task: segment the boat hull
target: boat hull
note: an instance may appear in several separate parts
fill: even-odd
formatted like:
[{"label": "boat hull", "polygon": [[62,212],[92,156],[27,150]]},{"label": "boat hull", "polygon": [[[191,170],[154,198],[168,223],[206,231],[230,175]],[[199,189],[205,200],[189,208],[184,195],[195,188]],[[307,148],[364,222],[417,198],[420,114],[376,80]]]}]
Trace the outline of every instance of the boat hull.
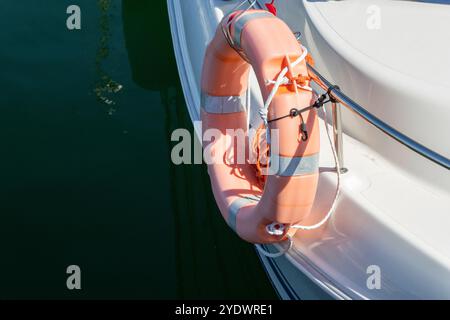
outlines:
[{"label": "boat hull", "polygon": [[[284,257],[273,260],[260,257],[273,284],[283,299],[333,298],[342,299],[450,299],[450,237],[449,232],[450,180],[448,171],[413,153],[344,109],[344,164],[349,170],[343,177],[342,195],[334,215],[328,225],[314,231],[301,231],[295,238],[294,248]],[[320,21],[316,6],[329,2],[287,1],[279,4],[278,13],[294,31],[302,31],[303,41],[313,54],[317,69],[330,80],[337,84],[352,98],[384,120],[448,156],[448,144],[430,143],[427,137],[420,137],[414,130],[417,115],[403,117],[395,114],[406,108],[419,108],[421,103],[399,98],[405,93],[389,83],[389,72],[378,81],[366,66],[377,69],[374,65],[360,62],[341,42],[337,44],[328,35],[330,31]],[[221,18],[230,11],[237,1],[194,0],[190,1],[168,0],[172,34],[179,72],[190,116],[194,122],[200,119],[200,81],[204,52]],[[333,160],[324,131],[325,122],[320,120],[322,138],[318,192],[309,223],[316,223],[329,208],[336,185]],[[262,102],[256,78],[251,74],[251,125],[256,126],[260,123],[257,108]],[[380,287],[372,282],[376,270],[380,270]],[[280,245],[269,245],[266,250],[280,249]],[[449,119],[447,112],[442,112],[444,118]],[[401,104],[396,111],[391,108]],[[376,88],[376,100],[372,95]],[[197,130],[200,139],[201,132]]]}]

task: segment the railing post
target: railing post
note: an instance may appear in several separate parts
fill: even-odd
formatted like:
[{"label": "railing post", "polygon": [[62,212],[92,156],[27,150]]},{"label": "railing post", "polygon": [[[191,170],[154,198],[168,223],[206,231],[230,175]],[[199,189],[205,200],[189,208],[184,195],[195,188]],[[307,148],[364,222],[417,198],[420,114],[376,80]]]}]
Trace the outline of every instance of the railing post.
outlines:
[{"label": "railing post", "polygon": [[346,173],[348,170],[344,167],[343,148],[342,127],[341,110],[340,105],[336,102],[332,100],[332,106],[333,128],[333,132],[335,149],[337,154],[338,161],[341,173]]}]

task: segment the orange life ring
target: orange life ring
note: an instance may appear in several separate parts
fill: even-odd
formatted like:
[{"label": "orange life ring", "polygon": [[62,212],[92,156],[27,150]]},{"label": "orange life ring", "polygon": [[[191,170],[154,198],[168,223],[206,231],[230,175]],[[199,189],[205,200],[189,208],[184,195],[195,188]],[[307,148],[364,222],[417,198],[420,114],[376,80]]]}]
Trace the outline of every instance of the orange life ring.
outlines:
[{"label": "orange life ring", "polygon": [[[245,104],[245,97],[250,67],[255,71],[264,101],[268,98],[273,88],[273,82],[283,68],[289,67],[288,75],[293,82],[279,86],[268,110],[268,129],[278,130],[279,144],[278,151],[271,150],[270,161],[277,164],[276,170],[266,178],[264,188],[258,181],[254,167],[249,162],[247,153],[245,163],[228,162],[208,164],[208,169],[215,198],[222,215],[232,229],[244,240],[254,243],[270,243],[283,241],[296,230],[287,228],[279,234],[268,233],[266,227],[274,223],[282,224],[287,226],[301,222],[310,214],[318,183],[319,129],[316,109],[303,112],[303,121],[298,117],[287,117],[273,122],[269,120],[280,118],[289,113],[294,106],[299,109],[311,105],[314,101],[313,92],[299,89],[296,85],[296,79],[310,83],[305,60],[294,66],[290,63],[302,55],[303,49],[289,28],[283,21],[267,11],[257,10],[248,10],[239,14],[234,13],[222,19],[233,42],[233,48],[223,31],[223,24],[219,26],[212,41],[207,48],[204,61],[201,84],[202,96],[201,115],[203,132],[209,129],[215,129],[221,133],[212,142],[204,142],[204,146],[214,153],[216,158],[224,158],[230,148],[237,148],[229,142],[235,140],[227,131],[231,129],[248,131]],[[301,121],[305,122],[308,135],[306,142],[298,138]]]}]

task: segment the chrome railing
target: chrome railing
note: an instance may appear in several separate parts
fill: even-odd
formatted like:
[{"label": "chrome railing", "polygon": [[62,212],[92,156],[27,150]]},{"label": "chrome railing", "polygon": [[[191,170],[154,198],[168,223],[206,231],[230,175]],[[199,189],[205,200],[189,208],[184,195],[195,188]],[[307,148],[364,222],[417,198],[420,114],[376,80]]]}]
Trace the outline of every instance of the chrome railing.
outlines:
[{"label": "chrome railing", "polygon": [[413,151],[422,156],[447,169],[450,169],[450,159],[447,158],[428,148],[421,144],[395,129],[372,114],[351,99],[326,79],[316,70],[312,66],[308,64],[309,74],[314,82],[324,90],[329,92],[330,97],[335,101],[332,106],[333,118],[334,140],[339,162],[341,168],[344,168],[343,149],[342,130],[341,117],[339,103],[356,114],[375,127]]},{"label": "chrome railing", "polygon": [[[408,148],[420,155],[449,170],[450,170],[450,159],[445,157],[410,138],[373,115],[348,97],[335,86],[326,79],[317,71],[311,65],[307,64],[309,70],[309,74],[314,82],[320,86],[323,90],[327,91],[333,100],[332,105],[333,126],[334,142],[340,166],[343,173],[347,171],[344,164],[342,130],[341,109],[339,105],[340,103],[350,110],[378,129]],[[259,0],[242,0],[232,11],[242,8],[246,2],[248,5],[241,14],[249,9],[258,7],[262,10],[264,7]],[[301,33],[294,33],[298,41],[300,41]],[[231,44],[230,39],[227,38]]]}]

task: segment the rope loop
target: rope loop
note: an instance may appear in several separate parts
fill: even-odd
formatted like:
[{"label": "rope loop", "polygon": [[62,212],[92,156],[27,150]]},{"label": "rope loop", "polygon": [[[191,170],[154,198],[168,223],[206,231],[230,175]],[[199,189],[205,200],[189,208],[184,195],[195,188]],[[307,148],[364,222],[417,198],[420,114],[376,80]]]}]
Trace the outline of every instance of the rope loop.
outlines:
[{"label": "rope loop", "polygon": [[287,235],[287,241],[289,242],[287,246],[283,249],[277,252],[271,253],[273,252],[269,252],[266,250],[264,250],[260,244],[255,244],[256,247],[259,252],[263,255],[269,258],[277,258],[282,256],[288,252],[289,251],[290,251],[293,245],[293,241],[290,235]]}]

